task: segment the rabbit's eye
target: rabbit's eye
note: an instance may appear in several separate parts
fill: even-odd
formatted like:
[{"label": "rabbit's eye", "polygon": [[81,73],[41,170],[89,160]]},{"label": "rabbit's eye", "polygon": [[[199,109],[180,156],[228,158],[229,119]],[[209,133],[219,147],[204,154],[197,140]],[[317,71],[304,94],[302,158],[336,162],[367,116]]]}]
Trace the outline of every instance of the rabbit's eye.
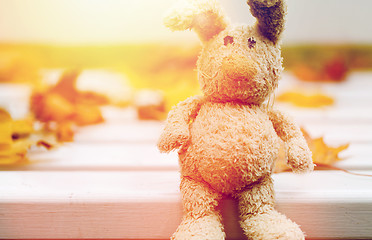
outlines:
[{"label": "rabbit's eye", "polygon": [[224,45],[227,46],[229,44],[233,44],[234,42],[234,38],[231,36],[226,36],[224,39]]},{"label": "rabbit's eye", "polygon": [[248,38],[248,46],[250,49],[255,47],[256,43],[257,42],[253,39],[255,38]]}]

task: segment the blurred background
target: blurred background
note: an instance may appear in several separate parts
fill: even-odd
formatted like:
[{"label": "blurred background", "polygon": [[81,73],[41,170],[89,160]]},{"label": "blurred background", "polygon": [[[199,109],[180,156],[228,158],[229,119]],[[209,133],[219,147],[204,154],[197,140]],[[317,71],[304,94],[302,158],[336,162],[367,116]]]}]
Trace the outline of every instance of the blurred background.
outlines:
[{"label": "blurred background", "polygon": [[[191,32],[171,32],[162,25],[162,15],[176,1],[172,0],[151,1],[147,0],[130,1],[123,0],[0,0],[0,82],[27,82],[33,84],[38,84],[56,82],[48,74],[56,77],[56,71],[96,69],[104,70],[122,74],[125,79],[125,84],[136,89],[140,88],[161,89],[171,101],[169,106],[197,91],[194,67],[200,47],[196,35]],[[283,39],[283,46],[284,65],[288,71],[293,70],[306,80],[320,80],[322,73],[318,73],[324,64],[333,65],[335,78],[343,78],[342,70],[351,69],[367,69],[372,67],[372,25],[372,16],[368,13],[372,6],[372,2],[368,0],[311,0],[288,0],[288,12],[286,28]],[[232,22],[253,24],[255,20],[249,13],[249,9],[244,0],[220,0]],[[122,96],[116,91],[114,102],[127,101],[128,97]],[[95,88],[84,83],[86,88]],[[108,86],[101,90],[108,91]],[[168,92],[170,86],[173,93]]]},{"label": "blurred background", "polygon": [[[6,109],[13,118],[23,118],[29,115],[30,108],[32,117],[44,123],[54,122],[67,124],[71,131],[71,124],[84,125],[101,122],[105,120],[100,111],[100,106],[136,107],[138,119],[163,120],[171,106],[188,97],[200,93],[194,66],[201,48],[194,32],[171,32],[162,25],[162,16],[175,1],[171,0],[133,0],[0,0],[0,85],[0,106]],[[372,0],[287,0],[288,12],[282,47],[285,70],[301,81],[338,83],[346,80],[350,71],[367,71],[372,69],[372,16],[369,11],[372,7]],[[244,0],[220,0],[232,22],[253,24],[255,20],[250,14],[249,9]],[[21,99],[25,99],[25,104],[20,104]]]},{"label": "blurred background", "polygon": [[[195,36],[188,33],[174,34],[162,26],[162,15],[176,0],[161,0],[157,1],[143,0],[132,1],[126,0],[32,0],[25,1],[21,0],[0,0],[1,7],[0,12],[0,38],[1,42],[71,45],[99,45],[132,43],[165,42],[176,40],[187,42],[191,39],[196,40]],[[322,44],[326,43],[339,44],[367,44],[372,42],[371,23],[372,17],[369,13],[372,3],[368,0],[357,0],[353,1],[343,0],[287,0],[288,12],[284,44],[311,44],[315,43]],[[250,14],[245,0],[222,0],[220,1],[231,20],[238,23],[254,23],[254,19]]]}]

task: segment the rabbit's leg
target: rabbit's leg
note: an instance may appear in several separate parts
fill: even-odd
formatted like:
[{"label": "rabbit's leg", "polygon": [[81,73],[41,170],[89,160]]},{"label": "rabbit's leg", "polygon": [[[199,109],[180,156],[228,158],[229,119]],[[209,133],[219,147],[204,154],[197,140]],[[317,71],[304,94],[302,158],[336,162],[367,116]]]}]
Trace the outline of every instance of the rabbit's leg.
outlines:
[{"label": "rabbit's leg", "polygon": [[274,208],[274,198],[273,183],[271,177],[267,176],[260,181],[245,189],[245,191],[235,195],[239,201],[240,221],[241,226],[244,232],[249,239],[271,240],[275,239],[288,240],[304,240],[304,234],[296,223],[293,222],[284,215],[278,212]]},{"label": "rabbit's leg", "polygon": [[181,190],[183,201],[184,214],[183,219],[177,230],[173,235],[171,239],[174,240],[222,240],[226,238],[223,230],[223,226],[221,222],[221,215],[216,209],[217,206],[221,198],[221,194],[215,192],[207,185],[193,180],[187,177],[181,177]]}]

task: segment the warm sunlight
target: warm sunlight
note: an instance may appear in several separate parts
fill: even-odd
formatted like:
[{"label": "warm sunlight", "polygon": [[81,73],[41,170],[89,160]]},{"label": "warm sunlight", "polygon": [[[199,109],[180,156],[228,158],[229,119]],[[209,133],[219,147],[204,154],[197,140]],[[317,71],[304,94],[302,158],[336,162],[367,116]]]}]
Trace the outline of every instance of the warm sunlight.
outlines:
[{"label": "warm sunlight", "polygon": [[176,35],[170,33],[162,24],[162,16],[169,6],[172,5],[172,0],[163,0],[159,1],[143,0],[130,1],[126,0],[33,0],[29,1],[17,0],[0,0],[0,39],[3,41],[12,41],[45,42],[61,44],[76,44],[87,43],[100,44],[113,43],[155,41],[169,37],[172,38]]},{"label": "warm sunlight", "polygon": [[[163,26],[162,19],[164,14],[177,0],[41,0],[0,0],[0,42],[29,42],[60,44],[119,44],[131,42],[154,42],[173,40],[178,40],[190,41],[190,39],[196,40],[195,35],[188,32],[178,32],[172,33]],[[313,42],[330,42],[343,43],[347,42],[366,43],[372,41],[372,35],[368,23],[372,21],[368,10],[372,7],[372,2],[367,0],[359,0],[357,5],[350,1],[337,1],[337,11],[334,11],[333,1],[315,0],[311,1],[301,0],[288,0],[288,9],[287,24],[283,39],[285,44]],[[238,23],[253,23],[254,19],[250,16],[248,7],[245,0],[219,0],[222,4],[232,21]]]}]

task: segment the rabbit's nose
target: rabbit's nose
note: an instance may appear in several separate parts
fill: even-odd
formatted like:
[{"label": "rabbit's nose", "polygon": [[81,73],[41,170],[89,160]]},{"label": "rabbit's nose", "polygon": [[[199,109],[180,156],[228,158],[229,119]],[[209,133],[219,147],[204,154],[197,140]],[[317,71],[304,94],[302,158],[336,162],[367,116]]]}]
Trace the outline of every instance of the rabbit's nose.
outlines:
[{"label": "rabbit's nose", "polygon": [[252,79],[257,75],[258,69],[256,62],[244,55],[236,54],[231,54],[223,59],[222,64],[222,73],[223,71],[225,77],[238,81],[250,80]]}]

